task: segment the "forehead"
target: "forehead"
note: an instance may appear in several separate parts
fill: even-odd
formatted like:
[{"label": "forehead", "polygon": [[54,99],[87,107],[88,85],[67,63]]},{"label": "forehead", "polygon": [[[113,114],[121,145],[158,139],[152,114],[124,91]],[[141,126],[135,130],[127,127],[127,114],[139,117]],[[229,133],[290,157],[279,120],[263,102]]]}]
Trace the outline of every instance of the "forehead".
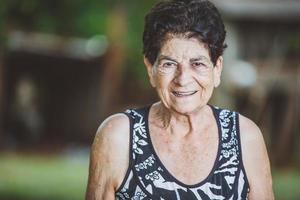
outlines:
[{"label": "forehead", "polygon": [[179,60],[187,58],[196,58],[205,57],[209,59],[210,58],[208,49],[205,43],[202,42],[195,38],[171,37],[173,38],[171,38],[164,42],[160,51],[159,55],[162,55],[171,57],[175,59],[179,59]]}]

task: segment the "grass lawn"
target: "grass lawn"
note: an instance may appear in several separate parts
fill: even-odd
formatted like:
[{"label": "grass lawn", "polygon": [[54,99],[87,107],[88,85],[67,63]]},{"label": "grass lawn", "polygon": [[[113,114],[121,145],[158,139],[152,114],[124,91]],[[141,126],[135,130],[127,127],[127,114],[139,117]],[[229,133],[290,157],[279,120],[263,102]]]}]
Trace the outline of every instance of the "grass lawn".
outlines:
[{"label": "grass lawn", "polygon": [[273,173],[273,187],[275,195],[275,199],[278,200],[300,200],[300,168],[298,167],[299,168],[295,168],[276,170],[272,169]]},{"label": "grass lawn", "polygon": [[88,156],[80,156],[77,158],[73,156],[63,156],[35,155],[25,156],[10,154],[0,155],[0,199],[7,200],[83,200],[87,181],[88,169]]},{"label": "grass lawn", "polygon": [[[83,200],[87,181],[88,169],[88,155],[78,155],[74,154],[70,155],[23,155],[9,154],[0,154],[0,199],[7,200]],[[300,199],[300,171],[294,168],[287,170],[273,170],[273,177],[274,189],[276,200],[296,200]]]}]

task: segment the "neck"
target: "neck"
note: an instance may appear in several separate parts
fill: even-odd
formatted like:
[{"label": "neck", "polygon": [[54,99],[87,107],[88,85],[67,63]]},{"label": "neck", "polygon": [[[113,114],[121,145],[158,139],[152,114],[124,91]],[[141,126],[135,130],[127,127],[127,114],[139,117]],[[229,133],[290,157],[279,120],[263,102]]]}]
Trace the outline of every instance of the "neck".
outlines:
[{"label": "neck", "polygon": [[184,137],[190,135],[194,133],[202,132],[201,130],[205,129],[206,120],[204,119],[208,119],[209,111],[209,107],[207,106],[206,105],[191,113],[184,114],[171,110],[167,108],[161,103],[158,103],[154,106],[158,109],[154,109],[154,114],[155,118],[160,119],[156,121],[161,124],[158,124],[159,127],[165,129],[167,133],[181,137]]}]

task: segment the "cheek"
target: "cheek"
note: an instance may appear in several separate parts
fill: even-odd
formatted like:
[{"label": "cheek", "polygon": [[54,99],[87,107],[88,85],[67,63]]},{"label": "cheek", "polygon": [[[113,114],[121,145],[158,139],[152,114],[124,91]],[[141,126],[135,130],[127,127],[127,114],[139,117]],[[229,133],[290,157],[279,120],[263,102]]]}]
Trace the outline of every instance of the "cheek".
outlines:
[{"label": "cheek", "polygon": [[168,89],[169,85],[170,87],[171,82],[172,78],[171,80],[169,77],[156,76],[155,81],[157,89],[161,89],[164,90]]},{"label": "cheek", "polygon": [[207,76],[203,77],[199,77],[197,78],[197,82],[201,88],[205,89],[209,89],[214,87],[214,80],[213,76]]}]

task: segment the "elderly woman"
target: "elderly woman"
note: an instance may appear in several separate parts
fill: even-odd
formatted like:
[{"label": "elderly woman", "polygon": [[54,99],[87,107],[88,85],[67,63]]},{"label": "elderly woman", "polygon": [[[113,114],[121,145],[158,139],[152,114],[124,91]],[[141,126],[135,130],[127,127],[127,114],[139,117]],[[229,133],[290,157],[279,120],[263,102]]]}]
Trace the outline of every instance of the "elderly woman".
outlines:
[{"label": "elderly woman", "polygon": [[258,127],[249,119],[233,111],[212,106],[208,104],[214,89],[219,85],[223,64],[222,54],[224,49],[225,30],[221,17],[214,5],[210,1],[198,0],[185,1],[175,0],[161,2],[154,6],[145,19],[145,26],[143,38],[143,44],[144,62],[152,85],[157,91],[160,101],[144,108],[130,109],[124,113],[111,116],[104,121],[99,128],[92,146],[90,161],[90,170],[86,198],[90,200],[99,199],[150,199],[173,200],[215,199],[226,200],[244,199],[259,200],[273,199],[272,184],[269,161],[262,135]]}]

